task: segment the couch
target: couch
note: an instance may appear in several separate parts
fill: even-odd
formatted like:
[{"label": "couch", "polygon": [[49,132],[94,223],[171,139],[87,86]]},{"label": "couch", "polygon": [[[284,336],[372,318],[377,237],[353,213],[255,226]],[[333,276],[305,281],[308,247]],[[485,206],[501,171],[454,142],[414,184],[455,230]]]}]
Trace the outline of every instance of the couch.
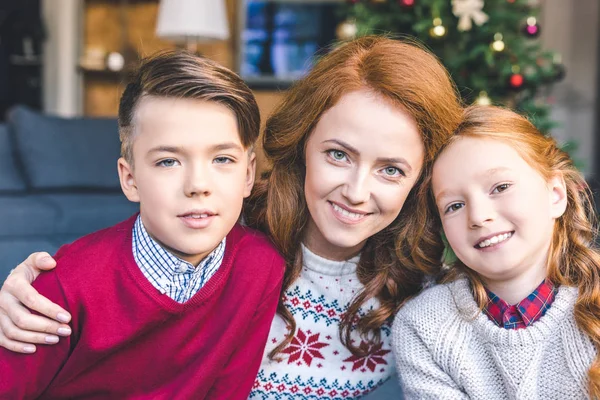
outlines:
[{"label": "couch", "polygon": [[43,115],[21,106],[10,109],[5,124],[0,124],[0,283],[9,271],[33,251],[46,251],[52,254],[64,243],[68,243],[81,236],[116,223],[129,217],[139,209],[138,204],[129,202],[121,192],[117,172],[117,161],[120,151],[120,146],[116,120],[92,118],[65,119]]}]

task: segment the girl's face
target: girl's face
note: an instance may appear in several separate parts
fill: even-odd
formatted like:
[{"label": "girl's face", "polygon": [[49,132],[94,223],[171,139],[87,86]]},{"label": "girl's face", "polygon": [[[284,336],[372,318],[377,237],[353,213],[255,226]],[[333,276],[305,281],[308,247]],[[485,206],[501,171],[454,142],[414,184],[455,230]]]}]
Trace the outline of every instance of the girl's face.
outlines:
[{"label": "girl's face", "polygon": [[566,194],[563,180],[558,177],[547,181],[521,157],[514,148],[502,141],[496,139],[464,137],[459,139],[443,151],[434,165],[432,183],[436,203],[448,242],[460,260],[468,267],[481,275],[490,289],[502,286],[512,281],[528,282],[536,286],[546,277],[546,261],[553,233],[554,221],[563,214],[566,206]]},{"label": "girl's face", "polygon": [[335,106],[324,113],[306,144],[306,172],[304,189],[310,217],[304,242],[312,251],[328,259],[341,260],[350,258],[360,251],[368,238],[382,230],[394,221],[398,215],[409,193],[419,176],[423,162],[424,148],[416,122],[411,115],[393,105],[383,98],[365,89],[344,95]]}]

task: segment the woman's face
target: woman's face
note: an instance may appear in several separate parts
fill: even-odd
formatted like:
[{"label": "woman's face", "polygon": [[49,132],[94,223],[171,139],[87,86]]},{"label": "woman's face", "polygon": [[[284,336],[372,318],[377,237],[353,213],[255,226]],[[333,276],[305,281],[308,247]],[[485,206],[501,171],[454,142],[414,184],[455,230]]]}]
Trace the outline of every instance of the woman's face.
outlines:
[{"label": "woman's face", "polygon": [[413,117],[384,98],[366,89],[345,94],[335,106],[324,113],[307,142],[305,151],[306,171],[304,190],[310,216],[304,243],[314,252],[325,258],[336,260],[345,260],[359,253],[367,239],[392,223],[398,215],[410,191],[419,177],[424,157],[424,147],[416,122]]}]

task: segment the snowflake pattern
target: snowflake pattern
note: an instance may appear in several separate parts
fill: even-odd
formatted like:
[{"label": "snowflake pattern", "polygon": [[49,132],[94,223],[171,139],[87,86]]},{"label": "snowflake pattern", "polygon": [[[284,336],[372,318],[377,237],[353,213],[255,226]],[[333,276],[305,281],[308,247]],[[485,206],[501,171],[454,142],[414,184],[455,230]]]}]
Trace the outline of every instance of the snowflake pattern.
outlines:
[{"label": "snowflake pattern", "polygon": [[358,348],[367,354],[361,357],[362,356],[353,355],[343,360],[345,362],[353,362],[352,372],[361,368],[361,372],[365,372],[364,367],[368,368],[371,372],[375,372],[376,367],[381,364],[386,365],[388,364],[384,357],[387,354],[392,350],[386,350],[382,349],[383,343],[370,346],[366,341],[362,341]]},{"label": "snowflake pattern", "polygon": [[[391,322],[384,324],[380,331],[383,343],[371,347],[366,357],[356,357],[341,345],[337,327],[348,307],[347,301],[321,293],[312,284],[292,286],[284,295],[284,301],[297,323],[296,333],[288,345],[279,355],[281,357],[262,365],[254,384],[250,399],[274,400],[315,400],[319,399],[332,400],[349,400],[361,397],[385,382],[393,370],[389,345],[391,333]],[[275,331],[271,332],[269,343],[282,342],[287,327],[282,324]],[[367,349],[368,344],[357,336],[350,341],[363,349]],[[359,311],[361,316],[373,309],[375,305],[371,304]]]},{"label": "snowflake pattern", "polygon": [[[306,333],[299,329],[289,345],[281,352],[289,355],[288,364],[301,360],[308,366],[311,366],[312,360],[315,358],[324,359],[323,354],[319,351],[324,347],[329,346],[329,343],[319,342],[319,333],[310,335],[310,330]],[[301,363],[297,364],[301,366]]]}]

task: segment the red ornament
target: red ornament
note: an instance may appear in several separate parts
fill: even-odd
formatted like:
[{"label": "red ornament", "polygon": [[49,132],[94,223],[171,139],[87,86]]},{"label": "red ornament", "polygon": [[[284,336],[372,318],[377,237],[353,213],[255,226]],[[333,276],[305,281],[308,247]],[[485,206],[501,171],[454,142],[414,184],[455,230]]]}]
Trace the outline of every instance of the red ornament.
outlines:
[{"label": "red ornament", "polygon": [[509,82],[511,87],[516,89],[520,89],[522,87],[524,83],[524,79],[523,75],[519,74],[512,74],[510,77]]},{"label": "red ornament", "polygon": [[507,0],[507,2],[513,4],[511,3],[515,3],[515,0]]},{"label": "red ornament", "polygon": [[415,0],[397,0],[398,4],[403,7],[410,8],[414,6],[415,2]]}]

